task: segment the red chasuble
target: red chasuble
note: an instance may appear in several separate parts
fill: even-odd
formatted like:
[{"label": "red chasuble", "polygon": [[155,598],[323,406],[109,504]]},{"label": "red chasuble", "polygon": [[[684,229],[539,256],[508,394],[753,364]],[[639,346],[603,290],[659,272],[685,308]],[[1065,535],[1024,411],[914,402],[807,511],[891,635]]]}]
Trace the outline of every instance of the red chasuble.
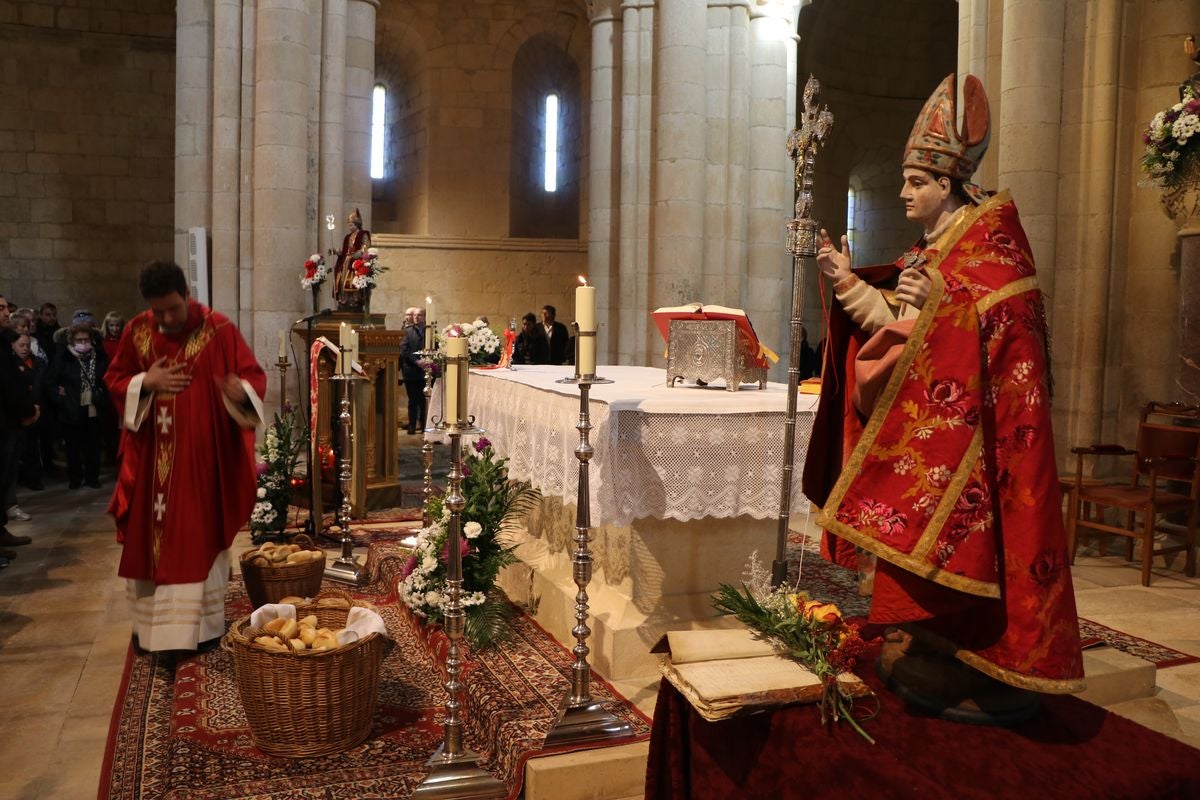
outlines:
[{"label": "red chasuble", "polygon": [[[827,531],[879,556],[870,620],[883,623],[923,621],[920,627],[955,644],[959,659],[997,679],[1021,688],[1054,693],[1076,692],[1084,686],[1077,618],[1070,576],[1050,420],[1045,319],[1030,248],[1007,191],[965,211],[961,219],[926,252],[932,289],[899,359],[868,420],[844,425],[845,464],[827,496],[816,498],[825,509],[818,523]],[[849,397],[851,373],[834,369],[840,394]],[[844,403],[830,410],[834,418],[856,413]]]},{"label": "red chasuble", "polygon": [[240,428],[227,411],[221,386],[228,374],[238,375],[262,398],[266,385],[266,376],[231,320],[191,300],[186,330],[173,336],[161,333],[149,310],[138,315],[126,326],[116,356],[104,376],[119,416],[123,419],[130,382],[163,355],[169,364],[184,363],[192,381],[182,393],[168,397],[154,395],[149,412],[137,431],[123,430],[123,455],[117,485],[109,509],[116,521],[118,540],[124,544],[119,576],[169,584],[204,582],[218,553],[230,547],[236,533],[248,519],[256,498],[254,430]]}]

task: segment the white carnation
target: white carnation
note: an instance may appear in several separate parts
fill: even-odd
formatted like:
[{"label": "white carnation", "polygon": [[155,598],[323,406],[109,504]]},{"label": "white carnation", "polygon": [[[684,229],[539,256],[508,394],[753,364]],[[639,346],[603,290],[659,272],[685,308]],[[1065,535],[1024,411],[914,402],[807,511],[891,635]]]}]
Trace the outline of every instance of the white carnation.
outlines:
[{"label": "white carnation", "polygon": [[265,498],[267,494],[265,487],[259,487],[257,490],[257,498],[261,499]]},{"label": "white carnation", "polygon": [[481,524],[475,521],[470,521],[465,524],[463,532],[467,539],[476,539],[482,532],[482,528]]}]

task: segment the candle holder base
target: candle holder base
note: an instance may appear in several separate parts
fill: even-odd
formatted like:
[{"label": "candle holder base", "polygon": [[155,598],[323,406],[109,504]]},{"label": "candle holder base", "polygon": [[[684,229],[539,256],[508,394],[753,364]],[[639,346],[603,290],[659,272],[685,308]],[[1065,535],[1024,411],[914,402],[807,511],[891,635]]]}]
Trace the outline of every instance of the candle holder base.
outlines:
[{"label": "candle holder base", "polygon": [[615,381],[594,375],[579,375],[558,379],[555,382],[560,384],[579,385],[584,384],[589,385],[597,385],[610,384]]},{"label": "candle holder base", "polygon": [[505,797],[508,793],[507,788],[502,782],[477,766],[479,755],[467,749],[454,756],[446,755],[444,743],[426,762],[431,771],[413,793],[411,797],[432,800],[487,800]]},{"label": "candle holder base", "polygon": [[326,566],[324,577],[329,580],[355,586],[365,585],[367,577],[365,567],[353,558],[348,559],[339,558]]},{"label": "candle holder base", "polygon": [[572,705],[570,689],[563,700],[559,715],[546,737],[544,746],[549,747],[565,744],[615,740],[632,737],[633,733],[631,725],[626,721],[620,719],[603,708],[602,704],[590,698]]}]

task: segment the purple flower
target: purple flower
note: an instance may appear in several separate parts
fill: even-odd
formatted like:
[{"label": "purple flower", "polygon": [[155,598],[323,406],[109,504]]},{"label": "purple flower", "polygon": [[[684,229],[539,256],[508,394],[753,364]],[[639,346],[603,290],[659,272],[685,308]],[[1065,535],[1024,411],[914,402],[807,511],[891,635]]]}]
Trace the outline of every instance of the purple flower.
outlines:
[{"label": "purple flower", "polygon": [[490,440],[485,437],[479,437],[474,443],[474,447],[477,453],[483,454],[484,450],[491,446]]},{"label": "purple flower", "polygon": [[471,474],[471,470],[468,464],[464,463],[461,468],[462,474],[465,478]]},{"label": "purple flower", "polygon": [[[442,562],[448,564],[450,555],[450,541],[448,537],[441,551],[441,558]],[[464,538],[460,538],[460,557],[463,558],[467,557],[469,550],[469,542]]]},{"label": "purple flower", "polygon": [[294,409],[294,407],[290,400],[286,400],[281,404],[281,409],[283,413],[291,413]]},{"label": "purple flower", "polygon": [[401,574],[401,579],[407,578],[415,570],[417,563],[417,559],[415,555],[410,555],[403,566]]},{"label": "purple flower", "polygon": [[267,474],[270,470],[270,466],[267,462],[263,461],[259,461],[257,464],[256,472],[258,476],[262,476]]}]

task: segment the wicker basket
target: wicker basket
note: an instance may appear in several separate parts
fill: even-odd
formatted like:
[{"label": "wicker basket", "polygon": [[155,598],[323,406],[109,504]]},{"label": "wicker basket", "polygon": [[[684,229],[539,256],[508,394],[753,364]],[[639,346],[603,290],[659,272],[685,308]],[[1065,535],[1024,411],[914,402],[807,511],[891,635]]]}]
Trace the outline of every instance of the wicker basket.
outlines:
[{"label": "wicker basket", "polygon": [[[376,633],[334,650],[290,652],[269,651],[253,644],[253,638],[264,631],[249,628],[249,616],[234,621],[222,641],[222,648],[232,654],[238,688],[255,745],[267,755],[295,758],[321,756],[344,751],[365,741],[371,730],[378,692],[380,669],[387,639]],[[351,605],[373,608],[369,603],[351,600],[343,591],[333,590],[322,593],[321,597],[342,597],[348,606],[308,605],[296,606],[298,619],[314,613],[322,627],[343,628]]]},{"label": "wicker basket", "polygon": [[[320,591],[326,563],[325,557],[301,564],[261,566],[251,563],[246,559],[259,552],[258,547],[242,552],[240,557],[241,567],[247,593],[253,609],[268,603],[275,603],[287,596],[313,597]],[[324,554],[324,550],[316,546],[306,534],[298,534],[291,541],[306,550],[317,550]]]}]

